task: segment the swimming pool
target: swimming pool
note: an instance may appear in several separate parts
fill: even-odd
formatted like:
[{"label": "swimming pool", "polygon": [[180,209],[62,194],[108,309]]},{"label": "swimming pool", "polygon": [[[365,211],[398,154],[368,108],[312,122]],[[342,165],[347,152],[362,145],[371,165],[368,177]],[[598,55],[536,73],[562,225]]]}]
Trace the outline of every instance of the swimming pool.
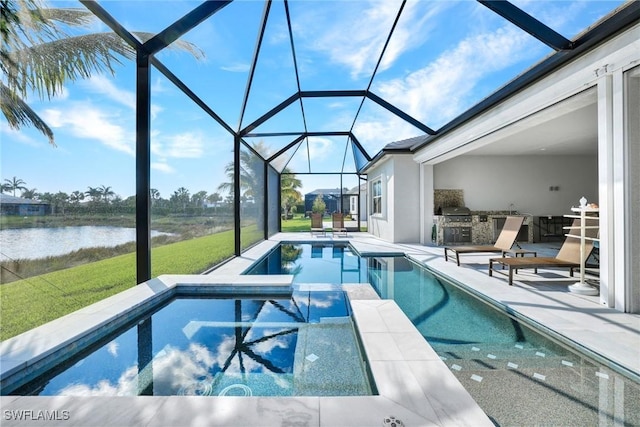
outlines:
[{"label": "swimming pool", "polygon": [[128,396],[143,395],[166,396],[177,395],[190,396],[357,396],[373,394],[368,372],[352,320],[348,301],[343,291],[337,289],[309,290],[294,285],[290,295],[222,294],[179,294],[106,337],[11,393],[15,395],[64,396]]},{"label": "swimming pool", "polygon": [[[381,297],[394,300],[482,408],[497,425],[548,425],[579,426],[605,424],[622,425],[640,425],[640,385],[610,368],[539,332],[527,324],[517,320],[405,257],[364,257],[354,260],[354,250],[345,248],[335,251],[326,245],[322,251],[324,259],[312,257],[312,245],[303,244],[287,245],[283,256],[278,247],[249,272],[261,270],[263,274],[298,273],[294,279],[307,282],[333,280],[344,274],[343,264],[348,266],[348,282],[370,282]],[[333,255],[341,252],[350,254],[343,262]],[[316,279],[299,274],[306,271],[316,271]],[[323,269],[308,268],[307,263],[312,260]],[[283,269],[278,269],[279,259],[283,259]]]},{"label": "swimming pool", "polygon": [[282,243],[244,273],[250,275],[293,274],[295,283],[356,283],[367,282],[367,261],[357,255],[347,243],[336,244],[325,242],[297,244]]}]

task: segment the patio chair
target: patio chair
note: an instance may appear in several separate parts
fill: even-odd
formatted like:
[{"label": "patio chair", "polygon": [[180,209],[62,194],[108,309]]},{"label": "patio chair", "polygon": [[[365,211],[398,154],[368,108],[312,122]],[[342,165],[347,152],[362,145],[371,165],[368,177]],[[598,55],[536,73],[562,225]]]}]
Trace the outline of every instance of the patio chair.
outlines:
[{"label": "patio chair", "polygon": [[325,230],[323,225],[322,214],[318,213],[312,213],[311,216],[311,234],[320,233],[325,236]]},{"label": "patio chair", "polygon": [[520,229],[525,218],[521,216],[508,216],[502,229],[494,245],[470,246],[450,246],[444,247],[444,251],[445,261],[448,261],[448,251],[455,253],[457,265],[460,266],[460,254],[479,253],[502,253],[505,251],[509,251],[515,242]]},{"label": "patio chair", "polygon": [[333,213],[332,216],[332,233],[333,235],[340,234],[347,236],[347,230],[344,224],[344,215],[341,213]]},{"label": "patio chair", "polygon": [[[579,268],[581,264],[580,253],[581,240],[579,234],[576,235],[576,230],[580,230],[580,219],[575,219],[558,253],[555,257],[528,257],[512,258],[506,257],[489,259],[489,276],[492,276],[494,264],[499,264],[501,268],[508,267],[508,283],[511,287],[513,280],[513,273],[519,269],[530,268],[569,268],[569,274],[573,278],[574,269]],[[598,227],[594,227],[585,229],[585,259],[588,258],[593,248],[593,240],[589,240],[598,236]],[[588,221],[587,225],[591,226]]]}]

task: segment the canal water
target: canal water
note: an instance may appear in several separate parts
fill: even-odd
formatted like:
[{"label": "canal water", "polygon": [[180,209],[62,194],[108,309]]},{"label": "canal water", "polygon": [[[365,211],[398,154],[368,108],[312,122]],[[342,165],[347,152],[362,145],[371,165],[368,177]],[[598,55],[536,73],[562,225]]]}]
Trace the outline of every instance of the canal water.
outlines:
[{"label": "canal water", "polygon": [[[74,226],[72,227],[40,228],[6,229],[0,230],[0,260],[15,259],[35,259],[66,254],[79,249],[94,247],[112,247],[129,242],[135,241],[135,228],[104,226]],[[151,237],[169,234],[152,230]]]}]

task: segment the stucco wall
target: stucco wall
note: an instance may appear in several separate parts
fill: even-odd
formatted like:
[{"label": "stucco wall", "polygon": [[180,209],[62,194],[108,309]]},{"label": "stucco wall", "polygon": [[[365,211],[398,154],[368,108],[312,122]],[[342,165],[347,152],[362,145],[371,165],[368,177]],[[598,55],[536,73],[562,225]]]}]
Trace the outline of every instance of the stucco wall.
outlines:
[{"label": "stucco wall", "polygon": [[[394,200],[392,180],[394,170],[392,161],[389,160],[379,163],[373,168],[368,173],[369,216],[368,221],[368,232],[387,241],[393,241],[393,227],[391,221],[393,217],[393,207],[388,204],[388,200]],[[374,181],[382,177],[383,187],[383,210],[381,214],[373,214],[372,204],[373,194],[371,186]]]},{"label": "stucco wall", "polygon": [[[395,243],[420,242],[419,191],[419,165],[414,162],[411,155],[394,155],[389,159],[377,165],[368,172],[369,185],[381,176],[383,183],[383,212],[379,215],[369,215],[368,231],[376,236]],[[369,207],[371,211],[372,190],[369,186]]]},{"label": "stucco wall", "polygon": [[419,165],[414,162],[411,156],[404,155],[394,157],[395,183],[394,196],[394,242],[401,243],[411,243],[420,241],[420,213],[419,205],[420,201],[419,194],[420,188],[419,169]]},{"label": "stucco wall", "polygon": [[[598,181],[597,156],[461,156],[434,166],[434,185],[436,189],[463,189],[465,206],[476,211],[508,210],[512,209],[537,216],[550,215],[561,215],[570,213],[570,207],[579,205],[579,200],[583,195],[590,202],[598,203]],[[549,191],[550,186],[558,187],[558,191]]]}]

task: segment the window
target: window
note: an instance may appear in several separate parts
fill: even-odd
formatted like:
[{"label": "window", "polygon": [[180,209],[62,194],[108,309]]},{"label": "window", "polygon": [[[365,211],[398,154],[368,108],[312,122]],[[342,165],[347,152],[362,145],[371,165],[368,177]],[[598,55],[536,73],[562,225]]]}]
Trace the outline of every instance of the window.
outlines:
[{"label": "window", "polygon": [[382,214],[382,179],[377,177],[372,183],[372,204],[373,202],[372,211],[373,214]]}]

